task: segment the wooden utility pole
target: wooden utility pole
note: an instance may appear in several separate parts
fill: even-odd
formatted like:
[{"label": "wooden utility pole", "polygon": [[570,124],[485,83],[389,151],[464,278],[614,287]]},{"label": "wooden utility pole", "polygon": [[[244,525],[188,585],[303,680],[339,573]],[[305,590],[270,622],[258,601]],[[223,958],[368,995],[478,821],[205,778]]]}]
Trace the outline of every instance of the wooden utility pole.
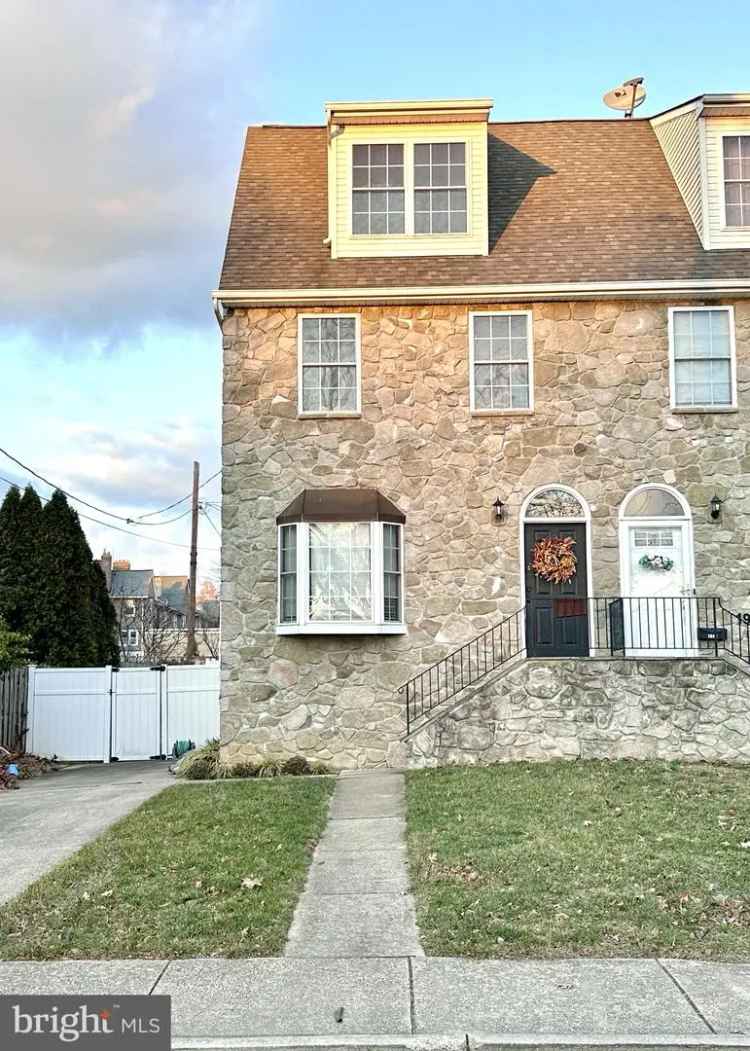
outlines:
[{"label": "wooden utility pole", "polygon": [[196,655],[196,641],[195,632],[197,577],[197,550],[199,507],[199,488],[200,464],[195,460],[193,468],[192,511],[190,561],[190,577],[187,616],[187,641],[185,657],[187,662],[194,662]]}]

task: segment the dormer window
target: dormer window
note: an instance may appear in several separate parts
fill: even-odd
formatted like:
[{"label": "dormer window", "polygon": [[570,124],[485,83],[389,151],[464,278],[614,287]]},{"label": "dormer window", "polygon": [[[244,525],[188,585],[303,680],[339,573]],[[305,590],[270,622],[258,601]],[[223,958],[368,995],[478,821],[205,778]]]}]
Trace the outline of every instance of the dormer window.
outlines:
[{"label": "dormer window", "polygon": [[414,217],[415,233],[465,233],[467,229],[466,158],[466,145],[462,142],[415,144],[414,149]]},{"label": "dormer window", "polygon": [[404,144],[354,145],[352,153],[352,230],[354,234],[376,235],[381,234],[403,234],[405,229],[404,156]]},{"label": "dormer window", "polygon": [[330,103],[326,104],[328,231],[324,244],[330,248],[331,258],[366,258],[484,256],[489,254],[488,118],[492,103],[490,99],[454,99],[450,100]]},{"label": "dormer window", "polygon": [[750,135],[723,135],[723,165],[724,177],[725,221],[727,227],[750,227]]}]

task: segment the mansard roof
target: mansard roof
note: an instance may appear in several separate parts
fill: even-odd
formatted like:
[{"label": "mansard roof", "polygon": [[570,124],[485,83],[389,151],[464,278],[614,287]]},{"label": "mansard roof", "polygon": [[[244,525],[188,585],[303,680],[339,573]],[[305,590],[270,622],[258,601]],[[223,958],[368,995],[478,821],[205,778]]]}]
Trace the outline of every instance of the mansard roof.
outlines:
[{"label": "mansard roof", "polygon": [[490,252],[487,256],[332,258],[328,244],[327,131],[325,127],[260,126],[248,129],[221,278],[220,290],[345,289],[379,289],[563,283],[737,281],[750,279],[750,250],[704,251],[649,119],[604,119],[488,124]]}]

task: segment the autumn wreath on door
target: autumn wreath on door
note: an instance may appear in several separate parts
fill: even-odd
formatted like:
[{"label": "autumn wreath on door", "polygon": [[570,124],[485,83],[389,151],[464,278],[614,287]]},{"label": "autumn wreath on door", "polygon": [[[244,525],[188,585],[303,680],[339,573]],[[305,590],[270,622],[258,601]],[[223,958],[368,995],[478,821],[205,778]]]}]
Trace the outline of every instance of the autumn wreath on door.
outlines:
[{"label": "autumn wreath on door", "polygon": [[537,541],[532,550],[530,568],[537,576],[550,583],[561,584],[568,583],[577,573],[577,557],[573,551],[576,541],[571,537],[550,536]]}]

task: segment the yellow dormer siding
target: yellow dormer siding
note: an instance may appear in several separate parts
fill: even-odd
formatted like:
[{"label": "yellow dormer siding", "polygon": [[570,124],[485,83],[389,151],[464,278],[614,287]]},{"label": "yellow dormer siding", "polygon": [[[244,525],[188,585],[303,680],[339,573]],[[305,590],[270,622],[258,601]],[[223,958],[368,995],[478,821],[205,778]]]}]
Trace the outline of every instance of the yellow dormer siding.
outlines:
[{"label": "yellow dormer siding", "polygon": [[[332,258],[356,257],[488,255],[487,120],[492,100],[477,99],[440,102],[332,103],[327,106],[329,139],[328,156],[329,226]],[[420,145],[462,143],[465,157],[466,231],[449,233],[417,233],[415,215],[415,148]],[[403,150],[404,233],[353,233],[353,179],[354,147],[365,145],[402,145]]]}]

